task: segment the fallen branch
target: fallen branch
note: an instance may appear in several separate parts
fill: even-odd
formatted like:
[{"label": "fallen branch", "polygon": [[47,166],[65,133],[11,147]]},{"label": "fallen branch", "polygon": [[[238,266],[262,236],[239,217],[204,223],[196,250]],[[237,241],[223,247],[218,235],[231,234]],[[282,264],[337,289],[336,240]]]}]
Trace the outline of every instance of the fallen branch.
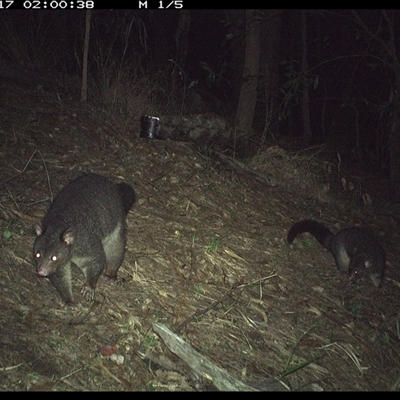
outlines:
[{"label": "fallen branch", "polygon": [[232,376],[225,370],[217,366],[210,360],[196,351],[180,337],[175,334],[162,324],[156,323],[152,323],[154,332],[160,336],[168,348],[188,364],[193,370],[206,379],[212,382],[213,385],[222,391],[257,391],[257,389],[248,385]]}]

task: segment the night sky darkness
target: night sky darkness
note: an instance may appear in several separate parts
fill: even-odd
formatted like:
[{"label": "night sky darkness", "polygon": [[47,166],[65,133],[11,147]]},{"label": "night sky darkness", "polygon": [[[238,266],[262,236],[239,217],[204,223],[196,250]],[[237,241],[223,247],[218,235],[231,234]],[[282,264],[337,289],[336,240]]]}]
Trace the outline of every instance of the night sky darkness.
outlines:
[{"label": "night sky darkness", "polygon": [[[307,59],[313,80],[318,79],[316,87],[310,86],[310,109],[313,139],[317,143],[342,143],[347,147],[354,146],[354,125],[357,118],[363,147],[381,157],[387,142],[392,104],[390,102],[394,81],[393,73],[387,63],[387,58],[378,42],[365,35],[352,19],[349,11],[329,11],[309,10],[307,14]],[[0,60],[45,70],[65,70],[79,76],[81,67],[76,58],[82,47],[85,11],[43,11],[9,10],[0,15],[3,43],[0,47]],[[197,80],[197,89],[209,92],[223,103],[225,112],[229,111],[233,117],[238,100],[237,95],[241,82],[236,79],[243,75],[242,70],[232,63],[232,57],[244,53],[244,13],[236,21],[228,21],[223,10],[190,10],[191,17],[187,56],[184,65],[187,84]],[[167,70],[172,67],[170,60],[176,60],[175,36],[180,14],[178,10],[94,10],[92,17],[91,46],[89,55],[90,67],[94,66],[95,57],[100,57],[99,48],[106,49],[112,42],[113,56],[120,57],[126,43],[126,27],[133,21],[124,58],[139,54],[144,70]],[[281,90],[293,77],[288,76],[286,66],[291,62],[300,73],[300,10],[283,10],[277,57],[279,69],[278,95],[282,96]],[[301,94],[299,90],[287,106],[287,118],[279,121],[281,134],[289,137],[300,138],[302,134]],[[358,12],[372,32],[377,33],[383,42],[388,40],[387,27],[380,10],[367,10]],[[23,42],[29,38],[26,53],[12,52],[12,43],[5,41],[4,26],[11,26],[13,36]],[[260,86],[254,130],[262,130],[262,123],[265,119],[265,90]],[[207,73],[201,63],[206,63],[214,72],[220,72],[223,64],[228,66],[224,71],[221,85],[207,86]],[[400,13],[395,9],[392,14],[396,30],[400,25],[396,23]],[[260,84],[264,71],[260,70]],[[227,41],[227,35],[232,34],[232,39]]]}]

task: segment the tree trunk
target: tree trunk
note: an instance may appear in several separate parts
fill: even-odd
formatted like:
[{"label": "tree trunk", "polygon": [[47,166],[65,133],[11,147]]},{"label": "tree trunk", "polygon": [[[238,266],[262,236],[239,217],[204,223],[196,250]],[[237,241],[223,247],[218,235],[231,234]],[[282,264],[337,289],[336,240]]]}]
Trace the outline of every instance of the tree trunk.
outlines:
[{"label": "tree trunk", "polygon": [[400,61],[397,55],[396,46],[396,37],[393,22],[393,11],[389,10],[382,10],[382,21],[386,22],[388,35],[385,39],[379,35],[385,31],[381,28],[376,30],[371,30],[364,22],[357,11],[352,10],[352,14],[355,20],[368,36],[372,38],[380,47],[384,55],[386,52],[387,60],[386,64],[389,65],[393,72],[395,81],[393,91],[394,95],[391,101],[394,110],[391,127],[389,145],[390,182],[395,201],[400,201],[400,114],[398,110],[400,106]]},{"label": "tree trunk", "polygon": [[[391,187],[395,196],[394,201],[400,201],[400,114],[397,110],[398,107],[395,107],[392,123],[389,142],[389,152],[390,174],[390,179]],[[400,77],[397,78],[398,84],[396,85],[397,93],[399,93],[400,87]],[[399,104],[400,99],[396,99],[398,100],[394,100],[395,104]]]},{"label": "tree trunk", "polygon": [[82,78],[81,99],[82,103],[87,101],[87,82],[88,60],[89,42],[90,32],[91,10],[87,10],[86,12],[85,29],[84,47],[83,56],[83,63]]},{"label": "tree trunk", "polygon": [[251,131],[257,98],[257,92],[259,76],[260,54],[260,25],[259,10],[246,10],[246,43],[244,67],[243,78],[236,116],[236,123],[240,134]]},{"label": "tree trunk", "polygon": [[301,14],[301,59],[302,77],[303,75],[302,83],[302,87],[303,91],[302,95],[302,103],[303,125],[303,137],[306,142],[310,142],[312,134],[311,131],[310,113],[309,102],[309,90],[308,77],[307,46],[307,34],[306,15],[306,11],[302,9]]},{"label": "tree trunk", "polygon": [[264,73],[265,107],[265,122],[263,132],[263,139],[269,134],[276,140],[279,138],[280,134],[279,128],[280,124],[273,124],[273,119],[279,103],[279,77],[278,73],[280,57],[279,54],[279,43],[281,31],[281,20],[282,14],[280,10],[264,10],[264,20],[261,26],[261,47],[264,51],[261,51],[261,57],[260,68]]},{"label": "tree trunk", "polygon": [[[185,91],[186,87],[186,83],[185,68],[188,46],[188,41],[190,26],[190,10],[184,9],[180,11],[179,16],[178,28],[174,37],[175,41],[176,49],[176,56],[175,65],[173,69],[172,76],[172,93],[177,95],[178,89],[178,80],[183,78],[184,80],[183,86]],[[183,99],[185,96],[184,92]]]}]

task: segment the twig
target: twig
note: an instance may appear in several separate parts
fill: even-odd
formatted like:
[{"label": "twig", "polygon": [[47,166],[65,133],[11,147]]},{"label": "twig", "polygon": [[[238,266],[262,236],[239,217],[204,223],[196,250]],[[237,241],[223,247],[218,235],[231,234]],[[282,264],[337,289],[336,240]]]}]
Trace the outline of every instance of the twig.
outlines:
[{"label": "twig", "polygon": [[32,154],[22,170],[17,174],[11,177],[0,183],[0,187],[1,186],[7,182],[15,178],[24,173],[27,167],[31,161],[37,150],[35,150]]},{"label": "twig", "polygon": [[42,155],[40,151],[38,151],[39,154],[43,162],[46,173],[46,175],[50,192],[51,198],[51,202],[53,202],[53,194],[50,181],[49,175],[48,171],[47,166]]},{"label": "twig", "polygon": [[235,290],[239,287],[245,287],[250,286],[254,284],[271,278],[277,276],[276,273],[272,273],[272,274],[268,276],[251,282],[247,284],[245,284],[241,281],[236,282],[226,294],[221,298],[213,303],[203,310],[198,310],[184,321],[180,324],[176,330],[177,333],[180,333],[183,328],[191,321],[195,318],[203,315],[228,299]]},{"label": "twig", "polygon": [[34,151],[25,165],[22,170],[18,174],[14,175],[11,177],[0,183],[0,186],[19,176],[24,173],[30,163],[36,152],[38,152],[43,162],[46,173],[46,175],[50,192],[51,196],[51,202],[53,199],[53,192],[52,192],[50,180],[48,170],[46,164],[42,155],[41,152],[35,149]]},{"label": "twig", "polygon": [[221,298],[218,300],[214,302],[205,309],[203,310],[198,310],[179,325],[176,331],[178,333],[196,317],[197,317],[201,316],[205,314],[209,311],[213,309],[221,303],[228,299],[231,295],[233,291],[237,289],[239,286],[243,286],[241,282],[237,282],[237,283],[233,285],[229,291]]}]

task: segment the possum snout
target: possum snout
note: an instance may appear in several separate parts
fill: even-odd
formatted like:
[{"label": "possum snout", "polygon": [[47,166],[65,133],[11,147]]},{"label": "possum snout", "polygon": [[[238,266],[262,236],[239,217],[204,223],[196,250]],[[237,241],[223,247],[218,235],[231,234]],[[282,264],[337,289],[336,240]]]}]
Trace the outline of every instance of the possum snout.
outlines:
[{"label": "possum snout", "polygon": [[39,275],[45,277],[49,275],[49,271],[43,270],[38,270],[37,273]]}]

